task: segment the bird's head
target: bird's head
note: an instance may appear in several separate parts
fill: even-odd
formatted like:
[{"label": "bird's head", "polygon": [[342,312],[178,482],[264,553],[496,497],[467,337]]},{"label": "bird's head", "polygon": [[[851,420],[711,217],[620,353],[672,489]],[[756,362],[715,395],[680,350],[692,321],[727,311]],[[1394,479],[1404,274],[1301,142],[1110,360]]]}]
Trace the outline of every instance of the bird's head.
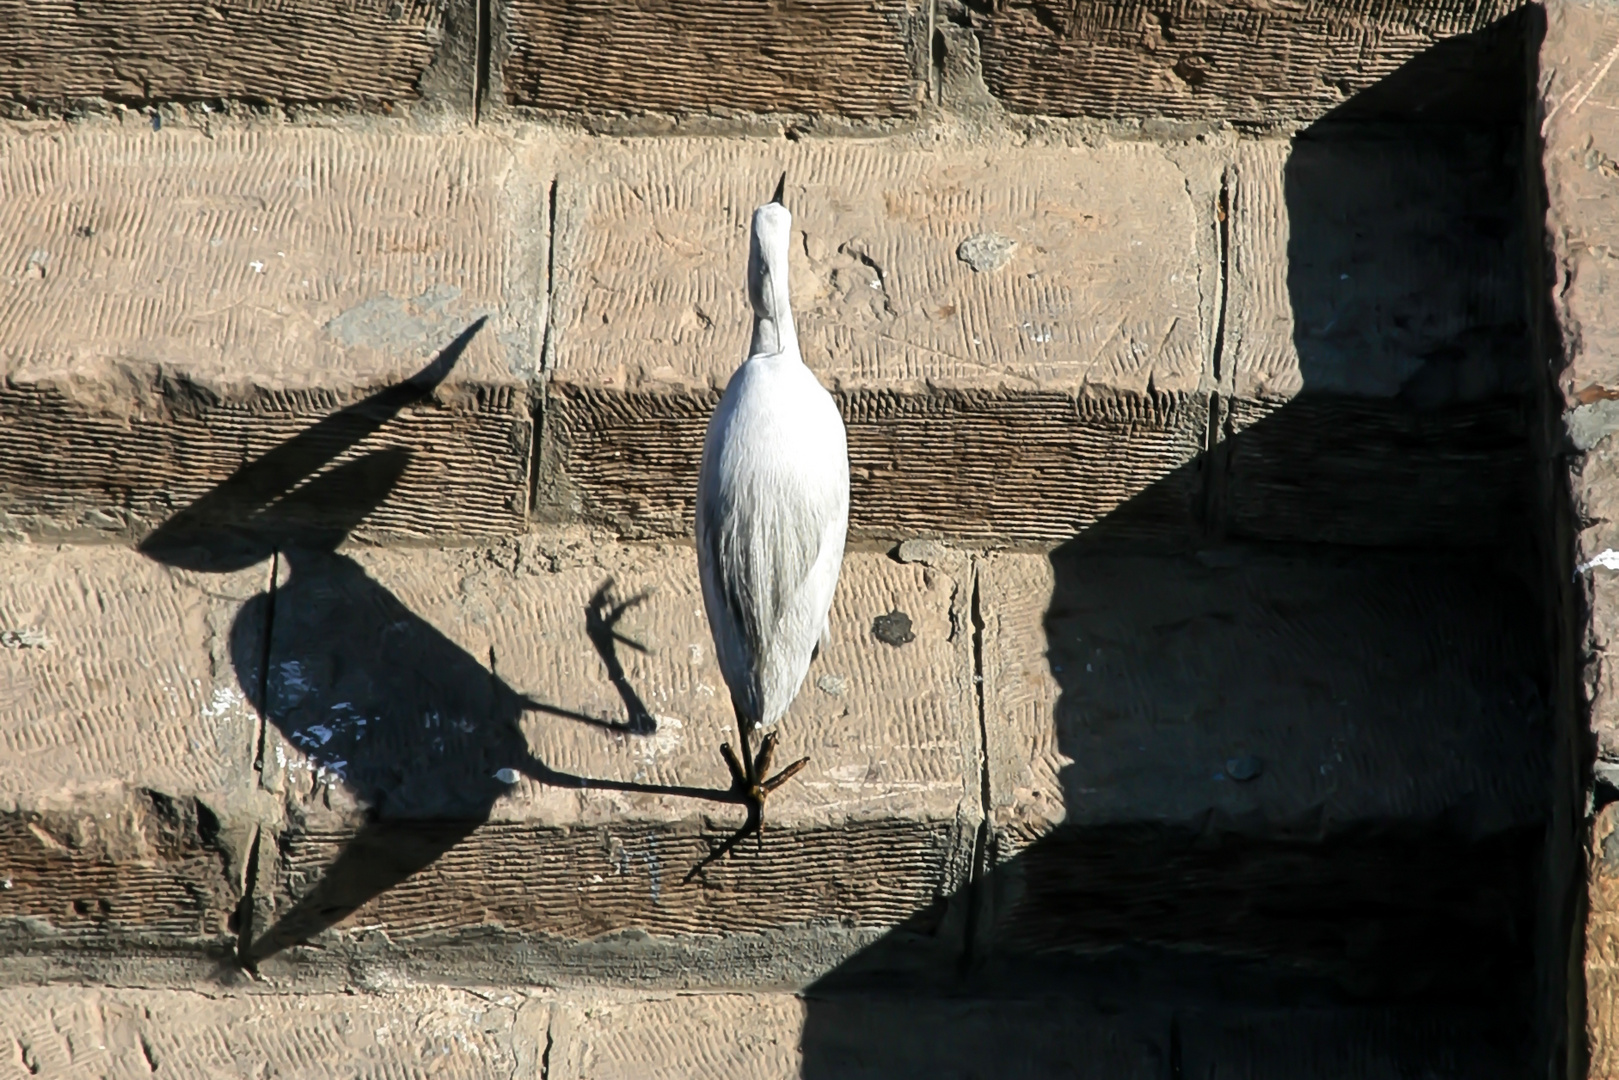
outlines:
[{"label": "bird's head", "polygon": [[785,183],[784,172],[771,200],[755,210],[752,221],[748,267],[749,300],[757,317],[771,319],[780,318],[787,310],[788,294],[787,269],[792,217],[782,202]]}]

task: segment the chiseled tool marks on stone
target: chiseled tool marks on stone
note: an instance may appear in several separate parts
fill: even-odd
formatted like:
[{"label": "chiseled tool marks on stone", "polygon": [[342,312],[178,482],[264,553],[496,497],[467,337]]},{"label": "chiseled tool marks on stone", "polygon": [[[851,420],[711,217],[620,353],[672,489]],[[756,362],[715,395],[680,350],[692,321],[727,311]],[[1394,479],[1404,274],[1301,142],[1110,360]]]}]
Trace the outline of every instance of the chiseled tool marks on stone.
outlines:
[{"label": "chiseled tool marks on stone", "polygon": [[124,784],[213,799],[251,782],[257,721],[240,682],[258,678],[258,661],[238,674],[231,666],[231,634],[246,655],[262,649],[261,627],[232,625],[242,602],[270,584],[267,563],[231,574],[207,575],[168,570],[126,549],[100,547],[58,548],[10,544],[0,547],[0,781],[0,800],[10,808]]},{"label": "chiseled tool marks on stone", "polygon": [[[750,839],[737,857],[713,865],[701,882],[684,883],[685,874],[711,850],[694,828],[673,830],[635,823],[561,829],[505,821],[482,826],[419,872],[374,898],[319,944],[333,953],[346,944],[394,962],[420,961],[437,948],[472,955],[506,974],[533,962],[531,953],[509,946],[485,951],[489,942],[540,938],[580,954],[557,962],[552,977],[599,984],[649,981],[679,985],[762,981],[759,972],[797,972],[806,958],[771,954],[794,947],[789,936],[754,940],[745,964],[727,955],[723,938],[790,930],[844,943],[844,955],[871,943],[876,933],[907,921],[964,882],[947,873],[960,841],[948,824],[898,820],[813,829],[768,825],[762,851]],[[305,895],[352,840],[354,832],[300,831],[283,838],[277,904]],[[440,827],[430,822],[395,830],[398,848]],[[714,841],[738,825],[715,814]],[[676,947],[691,952],[671,963]]]},{"label": "chiseled tool marks on stone", "polygon": [[[750,318],[743,281],[750,216],[786,170],[785,202],[794,215],[793,295],[806,363],[840,388],[956,386],[1076,390],[1083,385],[1138,392],[1196,390],[1201,370],[1196,244],[1202,208],[1191,205],[1184,175],[1163,150],[1145,143],[1111,143],[1098,147],[920,149],[901,144],[819,140],[780,147],[752,142],[706,140],[636,141],[603,150],[562,173],[563,196],[575,219],[560,240],[571,270],[558,298],[556,377],[581,386],[722,387],[747,347]],[[995,233],[1016,244],[1008,264],[978,272],[956,254],[963,240]]]},{"label": "chiseled tool marks on stone", "polygon": [[[595,539],[545,550],[531,543],[491,552],[361,550],[315,558],[289,551],[278,590],[270,663],[266,784],[287,793],[296,823],[280,841],[278,911],[309,892],[346,851],[351,862],[375,849],[420,865],[344,923],[362,949],[367,928],[381,928],[390,942],[446,943],[506,932],[571,944],[626,931],[661,937],[748,934],[834,922],[822,936],[852,938],[809,978],[964,884],[979,814],[978,745],[964,585],[949,572],[858,553],[849,555],[832,615],[832,637],[782,726],[781,764],[807,754],[811,765],[771,800],[762,854],[752,844],[690,885],[682,878],[744,815],[738,806],[673,794],[579,790],[578,779],[723,790],[729,786],[718,744],[736,739],[734,723],[703,615],[694,557],[688,548],[616,548]],[[596,965],[573,960],[573,977],[706,980],[704,945],[678,969],[665,961],[615,967],[609,941]],[[896,647],[873,637],[872,621],[897,609],[910,617],[915,640]],[[616,685],[597,645],[615,630]],[[731,966],[775,961],[764,944]],[[382,808],[383,822],[361,827],[361,805]]]},{"label": "chiseled tool marks on stone", "polygon": [[240,892],[232,840],[251,825],[245,802],[256,783],[252,767],[258,736],[257,719],[241,689],[241,680],[258,681],[258,659],[233,672],[232,643],[243,656],[262,656],[262,626],[232,624],[243,600],[269,584],[267,565],[210,577],[165,569],[127,550],[104,548],[55,549],[10,544],[0,549],[0,809],[0,914],[13,946],[41,936],[104,946],[118,940],[162,948],[201,940],[219,945]]},{"label": "chiseled tool marks on stone", "polygon": [[985,616],[987,701],[1005,720],[990,747],[996,820],[1011,828],[1141,822],[1196,823],[1212,812],[1221,829],[1257,833],[1447,818],[1464,834],[1488,834],[1539,822],[1547,809],[1536,763],[1548,754],[1549,716],[1535,677],[1534,606],[1489,560],[1354,558],[1321,563],[1221,548],[1187,559],[1003,555],[989,559],[980,577]]},{"label": "chiseled tool marks on stone", "polygon": [[23,1074],[51,1080],[172,1075],[198,1079],[255,1076],[330,1078],[361,1076],[430,1076],[451,1079],[538,1076],[545,1045],[548,1005],[515,992],[412,987],[384,993],[310,994],[244,993],[225,990],[114,990],[59,986],[0,990],[0,1044],[9,1047],[7,1060]]},{"label": "chiseled tool marks on stone", "polygon": [[[916,394],[879,389],[835,392],[848,429],[851,464],[851,536],[857,540],[942,536],[974,541],[1055,541],[1072,537],[1109,518],[1116,533],[1158,540],[1194,535],[1194,509],[1201,480],[1187,464],[1202,450],[1208,406],[1200,394],[1086,394],[936,389]],[[702,440],[719,393],[585,389],[552,382],[537,508],[542,517],[605,523],[625,536],[665,536],[691,533]]]},{"label": "chiseled tool marks on stone", "polygon": [[1512,134],[1416,127],[1405,129],[1321,131],[1288,141],[1260,140],[1240,143],[1230,172],[1231,238],[1228,331],[1224,352],[1234,368],[1235,392],[1241,398],[1287,400],[1306,390],[1387,399],[1402,394],[1429,408],[1526,390],[1520,367],[1526,331],[1514,174],[1504,166]]},{"label": "chiseled tool marks on stone", "polygon": [[638,997],[577,994],[563,998],[553,1007],[551,1069],[552,1080],[656,1080],[697,1077],[773,1080],[802,1077],[987,1076],[1026,1078],[1072,1075],[1081,1056],[1088,1075],[1144,1080],[1164,1075],[1169,1031],[1167,1009],[1147,1008],[1104,1014],[1081,1000],[998,1000],[856,995],[799,998],[784,994],[692,994]]},{"label": "chiseled tool marks on stone", "polygon": [[[980,572],[994,841],[992,949],[1011,955],[1140,943],[1265,960],[1330,978],[1361,994],[1443,985],[1467,993],[1520,978],[1549,793],[1542,780],[1550,750],[1551,719],[1536,678],[1535,606],[1510,575],[1492,561],[1364,557],[1304,560],[1217,548],[1185,559],[1085,555],[993,556]],[[1444,896],[1491,897],[1458,910]]]},{"label": "chiseled tool marks on stone", "polygon": [[508,103],[562,111],[652,113],[733,112],[830,114],[873,121],[916,115],[925,87],[914,75],[908,42],[913,21],[927,16],[912,0],[809,0],[791,5],[761,5],[731,0],[652,5],[615,0],[516,0],[504,12],[508,52],[501,74]]},{"label": "chiseled tool marks on stone", "polygon": [[124,101],[232,99],[289,103],[381,103],[413,100],[446,28],[446,6],[423,2],[297,0],[293,3],[213,6],[198,0],[165,0],[151,4],[76,4],[61,0],[8,0],[0,6],[0,24],[8,28],[0,49],[0,95],[24,102],[65,102],[96,97]]},{"label": "chiseled tool marks on stone", "polygon": [[240,869],[221,840],[221,823],[203,799],[171,797],[152,790],[122,788],[69,798],[42,800],[44,807],[0,813],[0,951],[8,954],[61,952],[66,945],[119,953],[121,957],[202,950],[223,957],[236,939],[231,921],[241,897]]},{"label": "chiseled tool marks on stone", "polygon": [[1348,395],[1306,396],[1284,403],[1236,399],[1229,404],[1223,501],[1227,534],[1260,540],[1396,547],[1489,548],[1519,542],[1532,509],[1533,469],[1530,448],[1529,400],[1502,396],[1433,410]]},{"label": "chiseled tool marks on stone", "polygon": [[1014,0],[979,18],[984,79],[992,92],[1014,111],[1119,119],[1164,118],[1268,123],[1317,117],[1394,72],[1400,65],[1447,38],[1480,30],[1520,6],[1519,0],[1420,0],[1390,4],[1367,0],[1344,3],[1315,0],[1283,8],[1230,2],[1206,3],[1079,0],[1057,5],[1038,0]]},{"label": "chiseled tool marks on stone", "polygon": [[596,997],[582,994],[564,1000],[553,1007],[551,1034],[553,1049],[549,1060],[551,1080],[671,1080],[699,1076],[722,1080],[795,1080],[802,1075],[800,1039],[807,1009],[806,1002],[791,994],[689,994],[635,998],[620,995]]},{"label": "chiseled tool marks on stone", "polygon": [[[850,426],[854,535],[898,536],[918,530],[989,538],[1070,536],[1196,454],[1204,429],[1199,233],[1207,214],[1188,197],[1185,175],[1160,149],[1138,143],[1085,148],[933,150],[851,143],[797,144],[786,157],[754,144],[700,140],[674,145],[637,142],[564,171],[559,199],[558,288],[542,507],[555,516],[581,514],[635,533],[687,532],[703,429],[717,395],[746,350],[749,317],[742,282],[749,214],[787,170],[786,201],[795,215],[794,298],[806,361],[838,394]],[[975,271],[956,254],[964,240],[1000,236],[1013,245],[1006,265]],[[1170,512],[1170,524],[1185,527],[1186,507]],[[1007,477],[1028,481],[1011,499]]]},{"label": "chiseled tool marks on stone", "polygon": [[0,227],[1,406],[9,416],[0,478],[10,513],[22,528],[143,531],[268,449],[326,415],[416,371],[481,315],[491,315],[431,403],[414,407],[350,454],[400,444],[414,453],[397,490],[370,522],[379,532],[508,531],[520,525],[525,504],[529,426],[526,384],[544,313],[546,149],[489,138],[282,129],[215,133],[86,130],[5,139],[0,172]]},{"label": "chiseled tool marks on stone", "polygon": [[1519,531],[1531,481],[1526,429],[1529,391],[1521,358],[1528,343],[1513,174],[1498,163],[1508,155],[1503,135],[1426,127],[1374,134],[1352,131],[1242,144],[1229,174],[1231,229],[1228,318],[1224,350],[1235,395],[1223,420],[1228,442],[1222,480],[1226,529],[1234,534],[1266,539],[1382,545],[1489,545]]}]

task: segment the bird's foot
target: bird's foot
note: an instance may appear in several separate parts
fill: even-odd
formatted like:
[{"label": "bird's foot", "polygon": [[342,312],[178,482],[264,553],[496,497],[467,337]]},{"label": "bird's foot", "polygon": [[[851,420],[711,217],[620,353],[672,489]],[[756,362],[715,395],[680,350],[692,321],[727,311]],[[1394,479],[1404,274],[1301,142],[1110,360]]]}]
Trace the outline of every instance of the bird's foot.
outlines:
[{"label": "bird's foot", "polygon": [[776,734],[770,733],[763,739],[758,754],[749,762],[750,768],[745,767],[729,744],[722,744],[721,752],[732,778],[732,794],[747,807],[748,815],[744,824],[698,864],[687,876],[688,883],[703,869],[731,851],[750,835],[755,836],[761,848],[764,823],[764,806],[767,798],[804,768],[809,762],[808,756],[797,760],[765,779],[771,765],[777,742]]},{"label": "bird's foot", "polygon": [[732,777],[732,789],[749,809],[749,818],[742,835],[750,833],[762,834],[763,822],[763,808],[766,798],[808,765],[809,758],[805,757],[795,761],[773,776],[768,776],[777,744],[776,733],[768,733],[763,740],[758,753],[751,762],[752,769],[744,768],[729,744],[722,744],[721,751]]}]

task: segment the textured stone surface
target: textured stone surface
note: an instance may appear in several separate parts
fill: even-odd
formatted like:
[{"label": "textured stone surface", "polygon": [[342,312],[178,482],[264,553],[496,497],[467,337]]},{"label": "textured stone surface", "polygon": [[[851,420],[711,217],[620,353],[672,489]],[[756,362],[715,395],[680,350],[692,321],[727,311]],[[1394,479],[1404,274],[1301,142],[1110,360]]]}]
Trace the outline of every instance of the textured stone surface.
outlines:
[{"label": "textured stone surface", "polygon": [[1611,70],[1619,48],[1619,23],[1606,5],[1558,1],[1547,5],[1537,98],[1545,191],[1547,266],[1545,349],[1551,359],[1550,405],[1563,410],[1564,436],[1555,482],[1566,480],[1570,506],[1561,546],[1574,563],[1563,592],[1567,663],[1578,684],[1571,701],[1571,770],[1583,791],[1573,795],[1566,842],[1575,849],[1564,856],[1569,892],[1577,888],[1582,864],[1586,895],[1582,907],[1555,897],[1561,909],[1586,913],[1586,926],[1555,927],[1552,947],[1567,949],[1568,963],[1552,970],[1567,983],[1566,1041],[1593,1078],[1619,1074],[1619,1040],[1615,1037],[1619,1008],[1614,971],[1614,807],[1610,804],[1619,750],[1615,700],[1613,547],[1618,544],[1613,399],[1619,396],[1619,341],[1614,332],[1616,279],[1611,264],[1612,237],[1619,234],[1619,218],[1612,201],[1613,178],[1619,174],[1619,135]]},{"label": "textured stone surface", "polygon": [[[270,582],[267,564],[213,577],[166,569],[123,549],[56,549],[6,544],[0,548],[0,857],[0,932],[6,953],[66,944],[142,949],[227,948],[254,816],[250,798],[259,722],[241,687],[258,682],[257,663],[233,671],[228,643],[232,618],[247,598]],[[249,626],[238,636],[247,653],[263,647],[262,627]]]},{"label": "textured stone surface", "polygon": [[1169,1019],[1159,1010],[1109,1016],[1085,1001],[938,999],[922,997],[798,997],[760,994],[709,995],[636,998],[571,997],[553,1007],[551,1076],[565,1078],[671,1078],[691,1076],[749,1078],[872,1078],[915,1075],[961,1078],[990,1075],[1025,1078],[1077,1075],[1120,1078],[1162,1076],[1167,1058]]},{"label": "textured stone surface", "polygon": [[914,77],[908,42],[914,21],[926,22],[926,12],[910,0],[808,0],[783,6],[726,1],[636,3],[625,0],[517,0],[504,9],[508,56],[501,72],[508,103],[569,112],[685,113],[728,112],[832,114],[852,118],[879,120],[913,116],[920,106],[924,85]]},{"label": "textured stone surface", "polygon": [[[1604,7],[1577,3],[1549,5],[1546,41],[1540,54],[1545,83],[1541,98],[1545,147],[1543,161],[1549,206],[1546,223],[1556,284],[1551,293],[1564,364],[1559,381],[1575,455],[1570,458],[1570,481],[1580,530],[1575,561],[1584,565],[1619,544],[1619,470],[1612,433],[1616,428],[1612,402],[1619,392],[1619,281],[1611,262],[1612,237],[1619,234],[1619,209],[1612,200],[1613,177],[1619,176],[1619,123],[1613,111],[1612,50],[1619,46],[1619,25]],[[1605,692],[1596,707],[1598,731],[1607,731],[1612,707]],[[1611,756],[1619,751],[1610,732],[1604,735],[1604,749]],[[1606,674],[1595,677],[1606,688]]]},{"label": "textured stone surface", "polygon": [[[1011,0],[973,18],[980,37],[984,78],[992,93],[1014,111],[1127,120],[1178,119],[1265,123],[1316,118],[1399,71],[1402,65],[1425,53],[1438,53],[1440,67],[1464,72],[1483,55],[1522,46],[1516,33],[1470,41],[1456,37],[1484,30],[1519,6],[1518,0],[1419,0],[1389,4],[1326,2],[1320,0],[1285,6],[1257,6],[1236,2],[1194,3],[1154,0],[1113,3],[1106,0]],[[1418,95],[1436,93],[1432,81],[1417,88]]]},{"label": "textured stone surface", "polygon": [[1587,886],[1587,908],[1584,964],[1587,1001],[1586,1029],[1591,1065],[1589,1075],[1595,1077],[1619,1076],[1619,839],[1615,829],[1619,821],[1619,804],[1609,804],[1596,815],[1591,824]]},{"label": "textured stone surface", "polygon": [[1581,571],[1588,584],[1588,618],[1585,643],[1585,690],[1590,706],[1590,722],[1599,758],[1609,763],[1619,760],[1619,696],[1615,692],[1619,687],[1619,606],[1619,577],[1614,570],[1598,565]]},{"label": "textured stone surface", "polygon": [[[320,912],[364,905],[316,951],[292,954],[314,965],[348,953],[386,964],[492,965],[530,977],[671,983],[805,981],[964,882],[979,811],[978,742],[963,586],[958,574],[857,553],[847,561],[832,619],[832,638],[782,727],[781,764],[807,754],[811,765],[770,801],[762,853],[751,842],[689,883],[686,874],[743,819],[729,804],[719,743],[736,739],[727,693],[714,661],[690,549],[615,548],[583,538],[578,545],[485,552],[290,552],[282,558],[269,663],[265,784],[288,798],[296,822],[279,843],[272,928],[256,934],[267,953],[337,920]],[[897,648],[873,637],[873,620],[896,609],[911,617],[915,640]],[[957,947],[943,931],[929,948],[949,954]]]},{"label": "textured stone surface", "polygon": [[1476,936],[1522,933],[1545,813],[1549,720],[1538,675],[1534,609],[1524,589],[1487,560],[1300,559],[1227,548],[1183,560],[1087,556],[1082,552],[993,558],[981,572],[990,786],[997,857],[995,919],[1002,949],[1103,948],[1131,941],[1267,958],[1325,973],[1364,990],[1466,981],[1468,971],[1499,986],[1522,958],[1511,945],[1479,950]]},{"label": "textured stone surface", "polygon": [[[986,691],[1007,727],[990,744],[995,805],[1007,819],[1096,824],[1129,821],[1192,822],[1213,812],[1224,827],[1246,831],[1349,826],[1356,822],[1434,819],[1461,812],[1464,832],[1490,833],[1537,821],[1543,811],[1540,770],[1548,736],[1531,595],[1490,560],[1290,557],[1241,548],[1219,548],[1186,559],[1009,555],[989,559],[980,579],[986,624]],[[1264,765],[1247,783],[1233,777],[1231,761],[1252,755]]]},{"label": "textured stone surface", "polygon": [[0,992],[0,1038],[9,1049],[5,1074],[63,1080],[174,1075],[195,1078],[259,1076],[284,1077],[427,1076],[453,1078],[537,1076],[545,1052],[548,1005],[511,992],[408,988],[383,994],[286,994],[233,992],[214,987],[204,991],[105,990],[65,987],[9,988]]},{"label": "textured stone surface", "polygon": [[[0,339],[0,507],[12,528],[33,532],[140,534],[251,461],[329,417],[331,422],[289,452],[306,471],[384,453],[388,485],[357,511],[376,534],[501,533],[519,527],[526,507],[531,420],[526,396],[544,313],[546,150],[496,139],[289,129],[204,132],[142,126],[129,132],[94,128],[0,135],[0,309],[7,313]],[[490,319],[453,350],[458,360],[430,396],[390,402],[374,395],[421,369],[486,314]],[[260,514],[286,487],[254,491],[237,515]],[[309,511],[292,498],[278,511],[284,520]]]},{"label": "textured stone surface", "polygon": [[[794,212],[794,304],[806,361],[839,397],[850,428],[853,534],[898,537],[921,532],[989,538],[1062,538],[1082,529],[1190,460],[1206,428],[1201,389],[1213,286],[1200,259],[1213,240],[1212,208],[1193,195],[1218,177],[1214,160],[1193,156],[1192,176],[1158,147],[1120,144],[1092,148],[920,150],[899,144],[801,143],[788,152],[747,143],[696,140],[677,143],[635,142],[564,169],[559,197],[558,290],[541,504],[636,531],[686,532],[706,416],[746,348],[749,323],[742,278],[749,214],[787,170],[786,204]],[[1185,532],[1193,480],[1183,474],[1158,486],[1139,515],[1144,531]],[[992,234],[1013,244],[1010,260],[998,269],[978,271],[959,255],[963,242]]]},{"label": "textured stone surface", "polygon": [[1229,297],[1223,355],[1234,400],[1222,419],[1228,438],[1221,481],[1226,526],[1232,533],[1266,539],[1381,544],[1495,544],[1521,530],[1529,486],[1527,333],[1517,196],[1516,136],[1510,128],[1354,127],[1320,124],[1289,142],[1258,141],[1241,145],[1227,182],[1231,211]]},{"label": "textured stone surface", "polygon": [[[164,0],[154,4],[101,0],[77,5],[66,0],[9,0],[0,6],[0,97],[30,104],[68,104],[83,98],[104,98],[123,102],[238,99],[279,104],[345,103],[376,106],[418,98],[435,81],[429,69],[436,57],[463,50],[473,34],[471,5],[297,0],[288,4],[206,3],[201,0]],[[466,66],[461,104],[471,108],[471,66]],[[446,39],[463,48],[445,49]]]},{"label": "textured stone surface", "polygon": [[286,987],[158,991],[12,987],[0,992],[0,1032],[17,1075],[57,1079],[177,1074],[189,1077],[411,1075],[470,1077],[544,1076],[556,1080],[699,1077],[821,1080],[918,1075],[945,1077],[1162,1077],[1174,1062],[1222,1074],[1361,1080],[1408,1075],[1411,1068],[1484,1077],[1516,1075],[1513,1061],[1476,1020],[1432,1008],[1246,1009],[1239,1006],[1185,1009],[1103,1006],[1078,998],[991,1000],[916,996],[797,996],[781,993],[648,994],[587,992],[557,994],[478,985],[467,989],[379,987],[349,994],[289,993]]}]

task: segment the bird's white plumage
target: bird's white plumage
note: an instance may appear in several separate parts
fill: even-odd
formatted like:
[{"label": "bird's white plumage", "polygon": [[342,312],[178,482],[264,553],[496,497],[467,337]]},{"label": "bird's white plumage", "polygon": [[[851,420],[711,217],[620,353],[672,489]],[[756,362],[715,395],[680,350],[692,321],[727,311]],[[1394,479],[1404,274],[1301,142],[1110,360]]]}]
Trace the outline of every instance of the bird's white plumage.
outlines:
[{"label": "bird's white plumage", "polygon": [[780,719],[797,694],[817,646],[827,636],[829,612],[841,566],[848,520],[849,474],[845,429],[833,400],[801,360],[790,307],[787,270],[791,220],[786,209],[774,201],[759,208],[753,218],[748,269],[749,298],[754,310],[754,331],[748,357],[733,375],[707,429],[698,489],[696,535],[704,599],[719,662],[737,710],[749,727],[770,728]]}]

